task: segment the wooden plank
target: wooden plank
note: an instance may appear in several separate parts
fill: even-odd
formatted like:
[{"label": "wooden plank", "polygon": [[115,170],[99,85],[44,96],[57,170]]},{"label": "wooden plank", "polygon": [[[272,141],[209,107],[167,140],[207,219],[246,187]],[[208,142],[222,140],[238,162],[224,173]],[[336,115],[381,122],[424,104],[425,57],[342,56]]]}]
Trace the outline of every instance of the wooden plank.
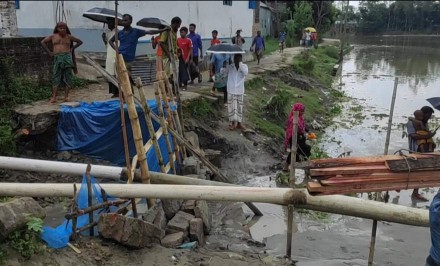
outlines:
[{"label": "wooden plank", "polygon": [[[299,163],[297,168],[308,169],[317,168],[336,167],[352,165],[365,165],[384,164],[388,160],[401,160],[404,158],[399,155],[381,155],[383,156],[359,157],[332,158],[317,159],[305,162]],[[440,156],[440,152],[435,152],[434,153],[416,154],[412,154],[406,156],[409,158],[429,158],[433,156]]]},{"label": "wooden plank", "polygon": [[[375,192],[386,191],[401,190],[418,188],[429,187],[439,187],[440,185],[439,181],[435,182],[401,182],[397,183],[393,182],[392,183],[374,184],[361,184],[350,186],[340,186],[336,187],[328,186],[323,186],[320,188],[315,186],[312,190],[309,190],[309,192],[315,195],[317,194],[322,195],[332,195],[341,194],[358,193]],[[306,186],[309,188],[309,185]]]},{"label": "wooden plank", "polygon": [[408,166],[411,171],[418,170],[440,170],[440,156],[432,156],[434,157],[426,158],[419,158],[415,160],[411,158],[400,160],[387,160],[386,162],[386,166],[393,172],[407,172],[408,170]]},{"label": "wooden plank", "polygon": [[334,167],[326,168],[310,169],[310,176],[329,176],[341,174],[357,174],[380,173],[389,173],[391,172],[384,164],[382,165],[370,165],[354,166]]},{"label": "wooden plank", "polygon": [[390,182],[407,182],[408,180],[411,182],[439,182],[440,185],[440,177],[438,176],[424,176],[410,175],[409,177],[405,178],[362,178],[340,179],[333,179],[333,178],[325,180],[321,180],[320,183],[324,185],[339,186],[364,183],[374,184],[378,184]]}]

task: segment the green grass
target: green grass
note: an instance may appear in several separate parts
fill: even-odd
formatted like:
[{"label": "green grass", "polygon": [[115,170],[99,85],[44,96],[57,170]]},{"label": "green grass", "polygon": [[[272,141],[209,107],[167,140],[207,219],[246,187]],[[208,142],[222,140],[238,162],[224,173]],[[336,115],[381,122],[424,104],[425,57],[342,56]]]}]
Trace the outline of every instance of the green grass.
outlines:
[{"label": "green grass", "polygon": [[279,51],[279,43],[277,39],[271,38],[266,38],[265,41],[265,54],[271,54],[271,53]]}]

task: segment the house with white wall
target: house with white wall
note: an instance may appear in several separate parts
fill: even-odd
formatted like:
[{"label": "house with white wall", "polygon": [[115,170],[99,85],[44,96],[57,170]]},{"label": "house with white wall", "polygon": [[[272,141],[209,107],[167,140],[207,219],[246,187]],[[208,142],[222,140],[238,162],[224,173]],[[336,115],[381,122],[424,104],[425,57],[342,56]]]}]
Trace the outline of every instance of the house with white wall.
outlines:
[{"label": "house with white wall", "polygon": [[[197,27],[196,31],[201,35],[204,42],[204,51],[208,48],[212,30],[217,30],[220,38],[230,42],[232,36],[234,36],[237,29],[242,29],[242,34],[247,40],[245,48],[250,45],[253,32],[254,10],[258,5],[256,0],[243,1],[231,0],[229,1],[119,1],[118,11],[122,14],[128,13],[133,16],[133,27],[143,28],[136,26],[136,22],[145,17],[157,17],[170,22],[173,17],[178,16],[182,19],[182,26],[187,26],[191,23],[195,23]],[[102,23],[94,22],[82,16],[85,11],[95,7],[103,7],[115,10],[115,1],[42,1],[16,0],[17,13],[18,36],[45,36],[51,34],[56,23],[61,19],[67,23],[73,34],[85,42],[78,50],[94,52],[101,52],[105,51],[101,36],[104,29]],[[151,36],[146,36],[140,39],[138,47],[138,53],[151,53],[150,43]]]}]

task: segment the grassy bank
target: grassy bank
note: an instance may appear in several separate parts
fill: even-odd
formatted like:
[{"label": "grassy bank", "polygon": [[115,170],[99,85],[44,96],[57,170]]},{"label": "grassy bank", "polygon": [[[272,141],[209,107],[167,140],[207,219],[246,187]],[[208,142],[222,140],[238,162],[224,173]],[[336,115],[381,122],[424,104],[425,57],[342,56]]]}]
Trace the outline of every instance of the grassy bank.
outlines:
[{"label": "grassy bank", "polygon": [[[22,76],[18,76],[12,72],[9,66],[11,60],[3,59],[0,62],[0,70],[2,74],[2,78],[0,80],[0,137],[0,154],[5,155],[15,155],[15,142],[12,121],[11,117],[13,108],[17,105],[21,104],[25,104],[40,100],[49,99],[51,95],[52,87],[50,83],[46,81],[29,79]],[[74,78],[74,87],[81,87],[87,85],[88,81],[78,78]]]},{"label": "grassy bank", "polygon": [[[333,116],[340,112],[340,107],[335,103],[345,96],[338,91],[331,88],[333,78],[331,74],[333,67],[338,62],[338,51],[337,47],[331,46],[323,46],[316,49],[306,50],[292,61],[292,67],[277,73],[266,73],[259,77],[247,82],[246,87],[246,92],[248,101],[247,106],[248,119],[254,124],[256,129],[266,136],[277,139],[283,139],[285,130],[285,123],[293,103],[300,102],[306,106],[305,119],[309,125],[315,120],[324,127],[329,124]],[[285,82],[288,79],[277,78],[277,75],[289,75],[290,73],[297,74],[312,78],[323,85],[319,87],[312,87],[308,89],[300,88],[290,85]]]}]

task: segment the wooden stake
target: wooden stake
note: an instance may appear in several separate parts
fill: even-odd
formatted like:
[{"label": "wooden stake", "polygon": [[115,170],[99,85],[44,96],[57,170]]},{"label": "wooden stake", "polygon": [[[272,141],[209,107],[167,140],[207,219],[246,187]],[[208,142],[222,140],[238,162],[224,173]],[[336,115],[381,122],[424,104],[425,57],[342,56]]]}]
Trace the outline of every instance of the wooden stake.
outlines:
[{"label": "wooden stake", "polygon": [[[132,126],[133,136],[137,153],[139,165],[140,165],[142,177],[142,183],[146,184],[150,184],[148,166],[145,153],[142,134],[138,116],[137,113],[131,86],[129,79],[128,74],[122,55],[118,54],[116,58],[119,58],[118,65],[118,77],[120,81],[121,85],[121,90],[123,91],[126,102],[131,124]],[[154,199],[148,199],[148,207],[150,208],[154,206]]]},{"label": "wooden stake", "polygon": [[162,155],[158,142],[151,118],[151,110],[148,105],[145,95],[142,88],[142,82],[139,76],[136,80],[136,85],[138,89],[140,96],[141,102],[142,102],[141,106],[143,110],[144,116],[146,122],[150,137],[153,143],[153,146],[155,150],[156,157],[162,173],[166,173]]},{"label": "wooden stake", "polygon": [[[154,83],[155,87],[155,93],[156,103],[157,103],[160,120],[155,122],[160,123],[163,130],[164,135],[166,143],[169,159],[171,169],[173,174],[176,174],[175,164],[174,162],[173,151],[171,145],[170,138],[169,140],[168,126],[165,120],[164,116],[162,103],[160,98],[159,89],[159,84],[160,83],[156,82]],[[153,116],[156,114],[152,113],[151,115]]]},{"label": "wooden stake", "polygon": [[288,212],[288,217],[287,221],[288,225],[286,249],[286,255],[287,259],[291,259],[292,242],[293,234],[293,221],[294,207],[293,205],[289,205],[287,206]]},{"label": "wooden stake", "polygon": [[[74,195],[73,197],[71,210],[72,212],[76,212],[78,210],[77,197],[77,188],[75,183],[74,186]],[[77,237],[76,231],[77,227],[77,217],[73,217],[72,220],[72,231],[71,240],[75,240]]]},{"label": "wooden stake", "polygon": [[290,173],[289,184],[291,188],[295,187],[295,183],[296,179],[295,174],[295,168],[297,149],[297,134],[298,126],[299,112],[295,110],[294,115],[293,121],[292,136],[291,155],[290,169]]},{"label": "wooden stake", "polygon": [[[86,177],[88,196],[88,207],[91,208],[92,208],[93,204],[93,192],[92,188],[90,172],[91,172],[91,166],[89,163],[87,166],[86,173]],[[91,212],[89,212],[89,224],[93,224],[93,211]],[[90,236],[94,236],[94,227],[90,228]]]},{"label": "wooden stake", "polygon": [[[393,93],[391,102],[390,113],[388,123],[387,133],[386,138],[384,151],[384,155],[387,155],[388,153],[390,138],[391,130],[393,115],[396,96],[398,82],[398,78],[396,77],[395,76]],[[373,220],[372,230],[370,242],[370,247],[368,261],[368,266],[372,266],[374,261],[375,246],[377,230],[377,220]],[[376,201],[380,201],[381,199],[381,192],[376,192]]]},{"label": "wooden stake", "polygon": [[[157,87],[154,88],[158,91],[159,98],[160,97],[161,98],[164,104],[165,108],[167,112],[167,116],[166,118],[169,131],[170,130],[174,130],[175,128],[174,120],[169,106],[168,104],[167,97],[162,92],[161,87],[163,87],[164,83],[163,81],[159,81]],[[180,164],[182,163],[182,159],[179,152],[179,144],[178,140],[175,139],[177,138],[173,138],[173,140],[174,152],[177,160]]]},{"label": "wooden stake", "polygon": [[[182,128],[177,110],[172,111],[170,107],[169,102],[171,102],[175,106],[176,104],[172,96],[171,100],[166,97],[165,98],[166,93],[165,86],[163,86],[167,83],[165,80],[165,84],[162,82],[159,83],[159,87],[161,91],[163,98],[164,104],[168,114],[169,118],[171,118],[171,121],[173,121],[172,117],[173,119],[174,117],[174,123],[172,129],[177,129],[180,135],[184,137],[183,131]],[[186,151],[185,147],[181,142],[180,145],[180,150],[181,148],[183,154],[183,158],[186,159]]]}]

